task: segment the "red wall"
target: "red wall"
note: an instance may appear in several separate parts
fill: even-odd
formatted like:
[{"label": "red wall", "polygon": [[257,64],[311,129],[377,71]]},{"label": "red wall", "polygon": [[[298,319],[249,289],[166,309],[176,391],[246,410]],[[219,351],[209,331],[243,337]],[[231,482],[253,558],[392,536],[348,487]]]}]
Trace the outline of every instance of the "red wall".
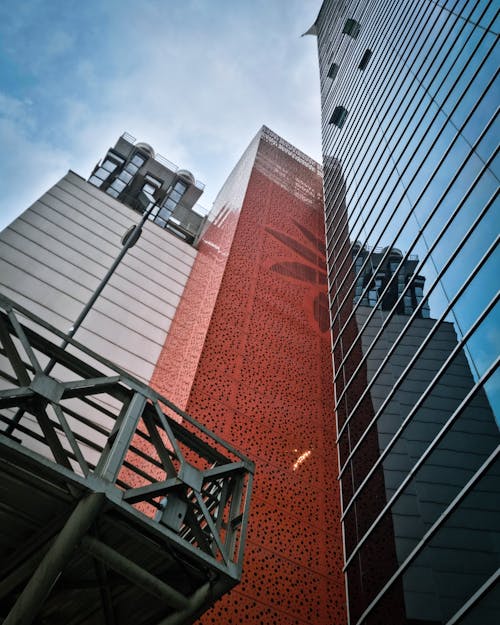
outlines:
[{"label": "red wall", "polygon": [[[320,176],[280,149],[262,140],[236,226],[235,216],[209,229],[186,289],[184,304],[180,306],[153,380],[159,390],[176,400],[173,380],[182,387],[187,411],[256,461],[256,474],[242,582],[199,620],[204,625],[318,624],[333,625],[346,623],[337,468],[330,346],[327,320],[323,213]],[[200,328],[196,364],[185,365],[179,360],[188,348],[182,333],[186,326],[194,328]],[[197,297],[207,302],[207,279],[215,274],[210,298],[213,303],[211,314],[204,306],[193,307]],[[227,246],[214,255],[211,242],[218,235]],[[168,366],[173,373],[166,378]]]}]

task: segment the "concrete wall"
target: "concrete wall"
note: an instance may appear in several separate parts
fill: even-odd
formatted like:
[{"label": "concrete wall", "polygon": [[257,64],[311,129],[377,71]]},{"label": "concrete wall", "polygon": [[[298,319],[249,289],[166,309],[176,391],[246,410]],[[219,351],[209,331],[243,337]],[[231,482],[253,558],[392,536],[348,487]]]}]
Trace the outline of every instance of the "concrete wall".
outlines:
[{"label": "concrete wall", "polygon": [[[0,234],[0,288],[2,292],[63,331],[68,330],[119,252],[123,235],[130,226],[138,221],[139,215],[88,183],[73,172],[69,173]],[[82,326],[74,338],[143,380],[149,382],[197,253],[195,249],[166,231],[148,221],[138,244],[129,251]]]}]

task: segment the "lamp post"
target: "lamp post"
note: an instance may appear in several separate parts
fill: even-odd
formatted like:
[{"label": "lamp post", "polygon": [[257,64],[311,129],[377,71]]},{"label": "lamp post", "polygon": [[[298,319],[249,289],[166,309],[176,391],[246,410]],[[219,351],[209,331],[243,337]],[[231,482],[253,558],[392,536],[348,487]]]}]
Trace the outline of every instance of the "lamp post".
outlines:
[{"label": "lamp post", "polygon": [[[141,236],[144,223],[146,222],[152,211],[157,205],[141,190],[137,198],[142,209],[143,213],[141,220],[127,231],[122,239],[122,248],[104,277],[99,284],[73,324],[68,331],[67,337],[72,338],[81,325],[104,288],[127,252],[131,248],[135,245]],[[43,371],[47,374],[54,365],[52,360]],[[69,344],[66,339],[59,346],[64,349]]]},{"label": "lamp post", "polygon": [[[143,210],[143,214],[139,222],[138,222],[128,230],[122,238],[122,248],[105,275],[101,280],[97,287],[88,301],[67,333],[67,337],[60,343],[60,348],[65,349],[69,343],[69,339],[73,337],[82,324],[99,296],[129,249],[135,245],[141,236],[143,226],[157,204],[152,201],[145,192],[141,191],[137,197],[140,206]],[[5,432],[7,435],[11,434],[21,419],[24,413],[24,409],[19,409],[13,417]],[[46,376],[51,372],[57,361],[53,357],[47,364],[43,371]]]}]

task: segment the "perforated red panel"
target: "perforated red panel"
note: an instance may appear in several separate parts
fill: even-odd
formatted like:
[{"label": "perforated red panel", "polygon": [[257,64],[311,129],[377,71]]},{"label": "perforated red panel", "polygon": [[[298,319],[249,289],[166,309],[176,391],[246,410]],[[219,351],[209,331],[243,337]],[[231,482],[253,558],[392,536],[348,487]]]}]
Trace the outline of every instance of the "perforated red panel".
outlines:
[{"label": "perforated red panel", "polygon": [[210,318],[203,320],[204,339],[195,370],[178,362],[188,312],[199,315],[193,304],[197,294],[204,299],[210,262],[208,256],[196,263],[153,380],[163,393],[172,387],[172,380],[189,390],[186,410],[256,461],[256,477],[242,583],[199,620],[204,625],[318,624],[333,625],[346,623],[340,520],[330,347],[327,316],[321,179],[310,167],[262,139],[235,230],[233,221],[227,223],[227,242],[233,240],[217,293],[212,294],[213,306]]}]

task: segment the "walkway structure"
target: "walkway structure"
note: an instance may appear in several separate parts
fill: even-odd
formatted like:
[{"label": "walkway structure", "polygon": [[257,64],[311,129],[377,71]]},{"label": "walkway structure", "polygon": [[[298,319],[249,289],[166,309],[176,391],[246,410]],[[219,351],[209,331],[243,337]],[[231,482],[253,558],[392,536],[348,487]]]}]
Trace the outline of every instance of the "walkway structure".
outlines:
[{"label": "walkway structure", "polygon": [[0,621],[5,625],[37,623],[80,625],[133,623],[139,625],[168,625],[190,623],[240,580],[253,472],[252,462],[147,386],[7,298],[0,296],[1,385],[0,404]]}]

